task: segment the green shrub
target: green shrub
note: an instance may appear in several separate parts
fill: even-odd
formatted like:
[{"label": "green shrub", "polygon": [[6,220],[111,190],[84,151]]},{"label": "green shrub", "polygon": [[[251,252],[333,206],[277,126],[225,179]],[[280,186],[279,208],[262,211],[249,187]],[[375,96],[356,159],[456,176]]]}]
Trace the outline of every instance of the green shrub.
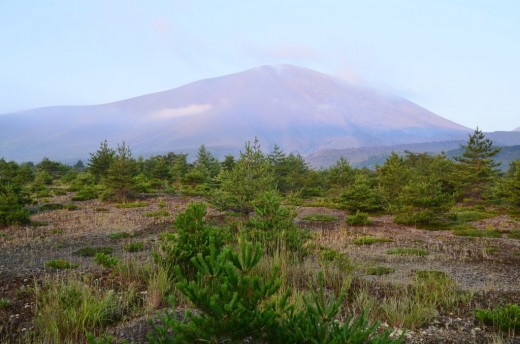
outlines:
[{"label": "green shrub", "polygon": [[138,252],[143,250],[144,248],[144,243],[142,242],[131,242],[131,243],[124,245],[123,246],[124,250],[128,252]]},{"label": "green shrub", "polygon": [[336,216],[325,214],[310,214],[303,217],[302,220],[306,221],[310,221],[329,222],[334,222],[338,220]]},{"label": "green shrub", "polygon": [[361,237],[353,239],[353,244],[358,245],[371,245],[377,243],[381,243],[392,242],[393,240],[385,238],[376,237],[364,236],[365,237]]},{"label": "green shrub", "polygon": [[356,213],[352,215],[348,215],[345,220],[348,225],[353,226],[357,226],[370,225],[371,223],[368,214],[360,211],[356,211]]},{"label": "green shrub", "polygon": [[57,281],[53,280],[36,289],[36,302],[38,311],[35,315],[33,322],[37,338],[34,342],[49,343],[83,343],[87,333],[104,327],[118,320],[124,312],[125,303],[129,303],[127,298],[119,298],[113,290],[105,291],[98,288],[93,288],[79,281],[73,280]]},{"label": "green shrub", "polygon": [[489,213],[484,212],[486,211],[476,209],[474,210],[469,209],[467,210],[459,210],[454,212],[455,217],[455,221],[461,223],[477,221],[485,219],[493,216],[493,214]]},{"label": "green shrub", "polygon": [[501,237],[501,233],[499,231],[495,230],[490,230],[484,229],[486,230],[472,229],[456,229],[452,231],[454,235],[458,236],[471,237],[480,237],[493,238],[497,238]]},{"label": "green shrub", "polygon": [[425,256],[429,254],[430,253],[426,250],[417,248],[407,247],[398,247],[400,248],[395,248],[387,250],[386,253],[389,255],[400,255],[419,256]]},{"label": "green shrub", "polygon": [[293,221],[296,215],[293,210],[282,205],[280,196],[274,191],[264,193],[255,201],[254,214],[249,220],[248,225],[252,228],[262,230],[282,230],[294,228],[295,226]]},{"label": "green shrub", "polygon": [[70,262],[62,259],[54,259],[56,260],[51,260],[46,262],[46,266],[51,267],[57,269],[74,269],[80,266],[78,265],[80,264]]},{"label": "green shrub", "polygon": [[149,204],[146,202],[130,202],[128,203],[121,203],[116,205],[117,208],[124,209],[132,208],[147,207]]},{"label": "green shrub", "polygon": [[111,257],[110,255],[100,252],[99,252],[95,254],[95,259],[94,257],[95,262],[103,267],[108,268],[112,268],[116,266],[119,262],[119,258],[117,257]]},{"label": "green shrub", "polygon": [[500,306],[493,309],[477,309],[475,313],[476,318],[481,322],[487,325],[493,326],[503,331],[520,330],[520,307],[515,304],[510,304],[505,306]]},{"label": "green shrub", "polygon": [[12,302],[10,299],[1,297],[3,298],[0,298],[0,310],[5,309],[11,308]]},{"label": "green shrub", "polygon": [[415,277],[418,280],[425,280],[429,279],[444,280],[449,279],[449,276],[444,272],[436,270],[421,270],[416,272]]},{"label": "green shrub", "polygon": [[508,236],[509,238],[516,239],[520,240],[520,230],[516,229],[518,230],[510,231],[512,232],[508,234]]},{"label": "green shrub", "polygon": [[339,270],[343,272],[351,270],[351,266],[349,257],[344,253],[331,248],[325,248],[320,253],[320,260],[327,264],[333,264],[339,268]]},{"label": "green shrub", "polygon": [[366,273],[369,275],[379,276],[394,273],[395,271],[395,269],[390,267],[381,266],[377,266],[375,267],[371,267],[367,268]]},{"label": "green shrub", "polygon": [[273,299],[281,284],[277,267],[269,278],[265,279],[253,274],[254,268],[263,256],[261,247],[241,240],[238,253],[225,248],[218,256],[213,246],[208,256],[204,257],[200,254],[191,260],[197,269],[196,279],[190,280],[186,279],[177,267],[178,280],[177,287],[199,311],[195,312],[187,311],[183,320],[178,320],[175,312],[167,311],[160,317],[160,324],[156,325],[152,324],[152,330],[148,338],[150,343],[193,343],[197,342],[232,343],[254,342],[277,343],[365,343],[369,341],[376,343],[400,343],[402,339],[393,340],[389,338],[390,330],[378,334],[378,325],[369,323],[365,315],[358,318],[348,318],[338,321],[338,315],[346,295],[346,289],[342,290],[338,298],[325,293],[322,273],[318,279],[318,292],[310,291],[310,297],[305,299],[304,310],[297,310],[288,303],[289,292]]},{"label": "green shrub", "polygon": [[107,255],[111,254],[113,253],[113,249],[114,248],[105,246],[97,247],[86,246],[76,251],[75,250],[75,254],[83,257],[93,257],[98,253],[103,253]]},{"label": "green shrub", "polygon": [[95,187],[93,186],[85,186],[81,188],[76,192],[76,193],[71,199],[74,201],[85,201],[98,198],[99,194]]},{"label": "green shrub", "polygon": [[223,229],[208,225],[205,220],[206,210],[206,205],[203,203],[190,203],[185,211],[177,216],[175,223],[176,233],[166,232],[161,234],[159,251],[154,254],[155,261],[168,271],[171,278],[174,278],[174,266],[179,265],[183,275],[189,276],[194,270],[191,259],[200,253],[204,256],[208,254],[210,249],[209,244],[212,240],[217,251],[221,249],[228,238],[228,233]]}]

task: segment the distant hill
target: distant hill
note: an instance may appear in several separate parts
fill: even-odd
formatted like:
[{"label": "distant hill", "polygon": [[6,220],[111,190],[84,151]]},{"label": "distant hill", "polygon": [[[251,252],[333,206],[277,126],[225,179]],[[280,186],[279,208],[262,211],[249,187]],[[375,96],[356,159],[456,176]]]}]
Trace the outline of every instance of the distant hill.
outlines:
[{"label": "distant hill", "polygon": [[372,147],[465,139],[469,129],[439,116],[403,98],[365,87],[308,69],[287,65],[265,66],[226,76],[202,80],[171,90],[101,105],[47,107],[15,113],[0,115],[0,157],[21,161],[38,160],[45,156],[62,161],[88,157],[88,153],[96,150],[102,140],[107,139],[112,144],[125,140],[136,154],[164,153],[170,151],[193,151],[201,144],[205,144],[211,151],[237,153],[243,146],[245,141],[258,137],[263,147],[269,149],[277,142],[285,151],[308,154],[325,149]]},{"label": "distant hill", "polygon": [[[306,157],[306,159],[314,168],[327,167],[333,164],[342,156],[348,160],[352,166],[360,168],[365,167],[373,169],[378,165],[382,165],[393,151],[400,155],[405,155],[405,152],[437,154],[443,152],[450,158],[461,155],[463,151],[459,146],[466,141],[448,141],[446,142],[440,142],[420,144],[377,147],[371,147],[336,150],[326,150],[317,152]],[[494,160],[501,164],[500,168],[503,172],[508,169],[511,162],[516,159],[520,159],[520,144],[513,146],[499,146],[502,150],[495,156]]]}]

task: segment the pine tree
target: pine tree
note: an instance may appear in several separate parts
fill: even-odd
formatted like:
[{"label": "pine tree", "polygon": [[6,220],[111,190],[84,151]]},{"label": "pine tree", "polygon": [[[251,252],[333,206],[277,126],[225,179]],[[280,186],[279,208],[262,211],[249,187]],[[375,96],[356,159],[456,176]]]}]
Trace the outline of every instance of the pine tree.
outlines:
[{"label": "pine tree", "polygon": [[472,199],[480,200],[498,173],[497,167],[501,164],[494,162],[493,157],[500,152],[500,148],[493,147],[493,143],[490,139],[486,138],[483,132],[477,127],[472,135],[470,135],[466,145],[460,145],[463,150],[462,155],[454,158],[459,162],[457,169],[457,178],[461,190],[462,196]]},{"label": "pine tree", "polygon": [[108,172],[117,152],[108,146],[107,140],[104,140],[100,145],[99,149],[94,153],[90,153],[90,158],[87,164],[89,172],[94,175],[97,181],[108,176]]},{"label": "pine tree", "polygon": [[125,201],[133,189],[134,184],[133,179],[137,171],[137,167],[136,162],[132,155],[130,148],[124,142],[120,145],[118,145],[115,156],[108,171],[108,179],[107,177],[108,186],[119,200]]}]

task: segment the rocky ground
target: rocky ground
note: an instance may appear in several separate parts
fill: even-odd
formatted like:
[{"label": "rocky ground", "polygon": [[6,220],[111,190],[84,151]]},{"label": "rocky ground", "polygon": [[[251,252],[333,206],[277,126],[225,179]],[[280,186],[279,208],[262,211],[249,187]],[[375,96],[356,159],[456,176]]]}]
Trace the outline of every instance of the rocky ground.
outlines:
[{"label": "rocky ground", "polygon": [[[450,231],[428,231],[394,224],[391,216],[374,216],[372,225],[361,227],[348,227],[344,225],[344,211],[323,208],[299,207],[297,221],[302,226],[317,233],[321,244],[347,253],[352,260],[356,276],[372,285],[409,284],[418,270],[432,270],[443,271],[452,278],[460,289],[475,294],[470,304],[454,314],[442,314],[425,327],[406,332],[407,343],[520,343],[520,335],[502,334],[475,322],[473,310],[479,307],[490,307],[512,303],[520,304],[520,240],[510,238],[505,234],[499,238],[475,238],[454,236]],[[175,217],[193,199],[181,197],[164,196],[143,200],[148,204],[142,208],[120,209],[113,204],[102,203],[98,201],[75,202],[80,208],[72,211],[65,209],[41,212],[31,218],[40,226],[0,229],[0,298],[10,299],[11,304],[0,309],[0,338],[8,338],[12,341],[20,341],[21,335],[30,328],[35,305],[30,291],[42,276],[57,273],[44,265],[46,261],[61,258],[80,264],[80,272],[101,273],[101,269],[90,259],[78,256],[75,252],[83,246],[112,246],[115,254],[123,258],[150,259],[150,249],[157,243],[159,233],[169,228]],[[150,315],[117,325],[110,330],[115,336],[137,342],[144,342],[149,326]],[[520,223],[506,215],[473,223],[476,228],[493,228],[506,233],[513,229],[520,229]],[[128,253],[121,248],[126,239],[115,241],[109,238],[108,233],[126,232],[145,242],[147,250],[137,253]],[[385,253],[390,247],[419,247],[430,252],[424,257],[390,256]],[[375,245],[363,246],[354,245],[351,240],[362,236],[371,236],[389,239],[393,241]],[[395,269],[394,273],[381,276],[368,276],[362,272],[369,266],[389,266]],[[302,220],[307,214],[332,214],[338,220],[324,223]],[[161,209],[168,210],[170,216],[156,218],[143,215]],[[69,194],[52,200],[53,203],[71,203]],[[217,212],[210,212],[211,216],[219,217]]]}]

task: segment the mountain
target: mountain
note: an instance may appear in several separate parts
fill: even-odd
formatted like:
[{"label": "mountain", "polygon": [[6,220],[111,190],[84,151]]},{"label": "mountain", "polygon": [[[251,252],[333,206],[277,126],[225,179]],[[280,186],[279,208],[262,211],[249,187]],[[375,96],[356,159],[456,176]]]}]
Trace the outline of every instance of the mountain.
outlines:
[{"label": "mountain", "polygon": [[519,127],[515,129],[513,130],[515,131],[520,131],[520,127]]},{"label": "mountain", "polygon": [[15,113],[0,115],[0,157],[16,160],[38,160],[45,156],[64,161],[87,157],[89,152],[95,151],[103,139],[114,145],[125,140],[136,154],[164,153],[170,151],[192,151],[202,144],[214,151],[235,153],[243,147],[245,141],[258,137],[264,148],[269,148],[277,142],[285,151],[307,154],[323,149],[384,146],[426,142],[465,139],[469,129],[439,116],[405,99],[304,68],[288,65],[261,67],[226,76],[202,80],[174,89],[101,105],[47,107]]}]

